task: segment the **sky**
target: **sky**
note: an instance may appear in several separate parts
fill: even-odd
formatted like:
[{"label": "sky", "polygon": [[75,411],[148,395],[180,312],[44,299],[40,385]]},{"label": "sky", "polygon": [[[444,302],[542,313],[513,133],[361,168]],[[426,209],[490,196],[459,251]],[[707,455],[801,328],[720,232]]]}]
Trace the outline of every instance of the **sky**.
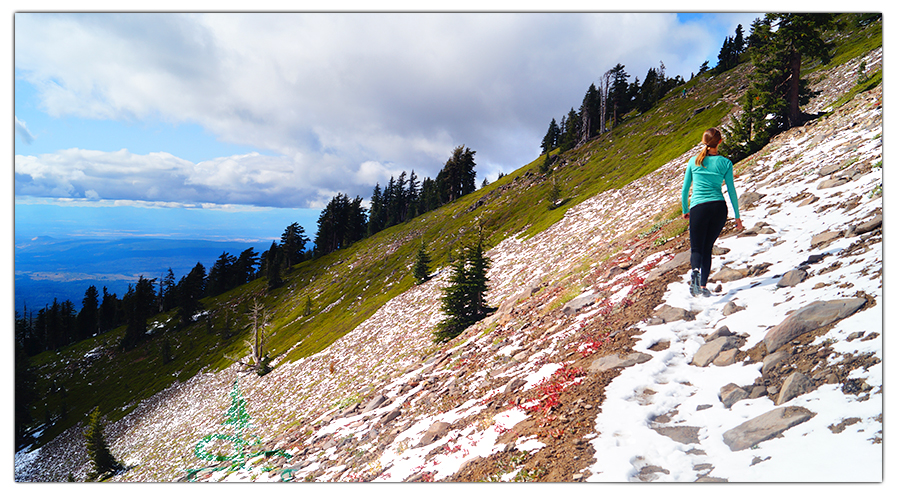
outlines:
[{"label": "sky", "polygon": [[[102,13],[14,13],[15,204],[51,204],[68,208],[134,206],[220,210],[223,214],[245,209],[291,209],[310,218],[339,192],[368,199],[376,183],[383,185],[404,171],[434,178],[455,147],[463,144],[476,151],[478,182],[494,180],[537,158],[549,122],[578,107],[588,86],[617,63],[623,63],[632,80],[663,63],[668,75],[689,78],[706,59],[714,66],[723,40],[741,23],[746,31],[757,14],[595,13],[286,13]],[[34,223],[16,218],[17,227]]]}]

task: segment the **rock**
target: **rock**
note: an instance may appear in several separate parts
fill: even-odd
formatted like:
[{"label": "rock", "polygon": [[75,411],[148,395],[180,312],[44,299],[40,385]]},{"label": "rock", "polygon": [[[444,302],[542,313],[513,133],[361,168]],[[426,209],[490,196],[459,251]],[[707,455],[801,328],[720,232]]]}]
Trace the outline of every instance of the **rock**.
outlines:
[{"label": "rock", "polygon": [[767,355],[763,360],[763,364],[761,368],[761,373],[764,377],[770,372],[781,364],[783,360],[789,357],[789,354],[785,351],[777,351]]},{"label": "rock", "polygon": [[778,287],[791,287],[796,285],[800,283],[807,278],[808,274],[804,269],[798,268],[785,273],[776,285]]},{"label": "rock", "polygon": [[383,425],[399,417],[402,412],[398,409],[394,409],[386,414],[380,419],[379,423]]},{"label": "rock", "polygon": [[817,263],[821,261],[825,258],[827,254],[813,254],[808,256],[806,260],[802,263],[801,263],[800,267],[805,267],[809,265]]},{"label": "rock", "polygon": [[715,330],[714,332],[705,337],[705,341],[709,342],[718,338],[722,337],[733,336],[734,334],[728,327],[727,325],[723,325]]},{"label": "rock", "polygon": [[526,385],[526,380],[519,378],[517,378],[512,380],[508,383],[504,389],[503,393],[512,393],[516,391],[523,386]]},{"label": "rock", "polygon": [[369,402],[363,410],[363,413],[371,411],[379,407],[388,400],[383,394],[379,394]]},{"label": "rock", "polygon": [[784,381],[778,396],[775,402],[776,405],[780,405],[800,395],[808,392],[815,387],[812,380],[799,371],[795,371],[788,376]]},{"label": "rock", "polygon": [[816,301],[792,313],[778,325],[766,334],[764,340],[767,352],[772,353],[780,347],[805,333],[830,324],[854,314],[866,304],[866,298],[850,298],[827,301]]},{"label": "rock", "polygon": [[646,282],[652,281],[658,278],[668,271],[675,269],[683,265],[690,263],[690,250],[677,253],[674,258],[652,270],[648,275]]},{"label": "rock", "polygon": [[727,336],[717,338],[702,345],[695,354],[690,364],[701,367],[707,367],[723,350],[736,348],[740,347],[742,339],[734,336]]},{"label": "rock", "polygon": [[675,426],[665,427],[660,426],[656,427],[653,427],[653,430],[662,435],[670,438],[677,442],[684,444],[699,444],[699,427],[683,426]]},{"label": "rock", "polygon": [[734,301],[729,301],[723,308],[723,315],[728,316],[735,313],[745,309],[745,307],[739,306],[734,303]]},{"label": "rock", "polygon": [[449,431],[451,424],[441,421],[433,423],[425,433],[421,439],[417,446],[424,446],[430,444],[444,436]]},{"label": "rock", "polygon": [[746,277],[745,272],[739,270],[735,270],[730,268],[724,265],[719,271],[710,277],[710,281],[727,282],[735,281]]},{"label": "rock", "polygon": [[589,294],[583,294],[571,300],[563,307],[562,312],[567,315],[572,315],[587,306],[593,304],[598,294],[591,293]]},{"label": "rock", "polygon": [[828,176],[842,169],[844,167],[839,164],[832,164],[821,168],[818,173],[820,177]]},{"label": "rock", "polygon": [[724,255],[730,252],[730,249],[722,247],[716,246],[714,245],[712,252],[712,255],[716,256],[720,255]]},{"label": "rock", "polygon": [[521,363],[525,361],[529,358],[530,354],[528,351],[523,350],[517,353],[513,356],[513,361],[514,359],[517,363]]},{"label": "rock", "polygon": [[729,383],[721,388],[719,394],[719,398],[722,402],[725,408],[730,408],[738,401],[749,398],[749,393],[742,388],[733,383]]},{"label": "rock", "polygon": [[827,189],[840,186],[850,181],[845,178],[835,178],[833,179],[827,179],[821,182],[816,188],[820,190]]},{"label": "rock", "polygon": [[738,199],[739,210],[746,210],[761,199],[764,195],[754,192],[747,192],[740,195]]},{"label": "rock", "polygon": [[655,312],[654,317],[662,319],[664,323],[668,323],[680,320],[686,320],[690,319],[690,316],[686,310],[665,304]]},{"label": "rock", "polygon": [[629,353],[625,358],[621,358],[617,355],[613,355],[605,356],[594,361],[588,369],[593,372],[599,372],[616,368],[631,366],[649,361],[652,357],[651,355],[639,352]]},{"label": "rock", "polygon": [[838,238],[842,236],[842,232],[838,231],[826,231],[816,235],[812,237],[810,245],[814,248],[816,247],[823,246]]},{"label": "rock", "polygon": [[764,441],[774,438],[784,431],[808,420],[816,414],[805,408],[797,406],[789,406],[775,409],[745,422],[723,433],[723,440],[733,452],[750,448]]},{"label": "rock", "polygon": [[877,214],[874,218],[866,222],[855,227],[853,231],[853,235],[860,235],[874,230],[882,226],[882,214]]},{"label": "rock", "polygon": [[729,349],[721,351],[715,358],[712,363],[713,365],[718,366],[728,366],[736,362],[736,357],[739,351],[740,350],[736,349]]}]

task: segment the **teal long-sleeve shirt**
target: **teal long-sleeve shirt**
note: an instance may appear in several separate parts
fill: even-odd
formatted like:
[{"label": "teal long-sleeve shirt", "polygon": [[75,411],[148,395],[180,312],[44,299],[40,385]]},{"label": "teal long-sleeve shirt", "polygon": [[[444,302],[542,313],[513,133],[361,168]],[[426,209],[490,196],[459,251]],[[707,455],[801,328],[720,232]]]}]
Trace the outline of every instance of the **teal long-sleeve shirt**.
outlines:
[{"label": "teal long-sleeve shirt", "polygon": [[[723,156],[707,156],[703,161],[701,166],[695,165],[696,156],[690,159],[686,169],[682,193],[682,211],[686,214],[690,209],[699,204],[712,201],[725,201],[722,189],[722,182],[726,184],[734,214],[736,219],[740,219],[737,197],[733,181],[733,163]],[[690,203],[687,202],[690,192]]]}]

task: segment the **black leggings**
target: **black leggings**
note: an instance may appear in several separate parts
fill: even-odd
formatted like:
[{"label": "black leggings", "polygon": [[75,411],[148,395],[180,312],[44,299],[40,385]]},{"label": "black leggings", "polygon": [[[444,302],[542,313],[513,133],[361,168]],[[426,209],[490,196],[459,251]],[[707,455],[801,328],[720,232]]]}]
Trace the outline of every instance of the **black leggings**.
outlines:
[{"label": "black leggings", "polygon": [[713,201],[697,205],[690,209],[689,223],[691,250],[690,262],[691,268],[700,270],[701,286],[706,286],[710,271],[712,256],[712,250],[715,242],[724,227],[727,217],[727,207],[725,201]]}]

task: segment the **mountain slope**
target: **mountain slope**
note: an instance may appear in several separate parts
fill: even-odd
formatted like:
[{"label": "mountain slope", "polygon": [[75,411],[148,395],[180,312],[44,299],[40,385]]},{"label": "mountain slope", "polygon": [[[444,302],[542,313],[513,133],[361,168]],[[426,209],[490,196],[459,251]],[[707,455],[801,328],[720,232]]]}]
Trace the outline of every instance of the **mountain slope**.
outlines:
[{"label": "mountain slope", "polygon": [[[721,277],[722,296],[688,301],[685,264],[678,264],[686,246],[683,221],[676,218],[682,168],[690,151],[622,187],[597,194],[570,208],[560,220],[530,237],[510,235],[493,245],[489,302],[500,309],[447,346],[431,345],[430,328],[436,323],[443,276],[387,297],[379,309],[320,352],[295,360],[284,359],[272,373],[261,378],[229,368],[204,373],[170,386],[106,428],[114,454],[133,469],[113,479],[122,481],[219,480],[542,480],[782,480],[778,468],[810,444],[853,450],[860,467],[827,480],[868,480],[880,465],[881,227],[854,234],[880,212],[881,107],[879,87],[809,126],[780,135],[769,147],[738,165],[738,192],[766,195],[743,211],[748,228],[761,221],[769,225],[720,241],[730,251],[717,259],[713,270],[727,267],[748,273],[730,282]],[[723,435],[741,422],[776,407],[773,400],[788,373],[778,372],[760,385],[764,331],[813,301],[864,297],[865,305],[845,321],[806,333],[780,366],[801,366],[816,388],[789,403],[817,414],[797,427],[788,440],[762,441],[751,451],[723,449]],[[52,480],[86,473],[79,428],[75,427],[18,462],[17,480]],[[193,452],[201,441],[227,455],[230,441],[210,443],[206,437],[227,432],[226,419],[236,383],[260,441],[251,451],[282,452],[221,462],[203,460]],[[690,364],[706,336],[724,323],[744,341],[731,364],[698,367]],[[717,393],[728,382],[765,393],[725,408]],[[817,254],[822,260],[808,264],[806,281],[791,287],[777,287],[780,277]],[[855,78],[856,59],[822,84],[836,89],[835,78]],[[603,369],[612,354],[637,364],[627,368]],[[839,167],[828,175],[835,187],[820,187],[822,167]],[[795,469],[793,480],[817,480],[811,471]],[[297,294],[283,307],[298,309],[305,296]],[[397,233],[393,237],[415,243],[415,233]],[[724,308],[730,303],[744,310],[725,316]],[[674,312],[665,323],[653,317]]]}]

